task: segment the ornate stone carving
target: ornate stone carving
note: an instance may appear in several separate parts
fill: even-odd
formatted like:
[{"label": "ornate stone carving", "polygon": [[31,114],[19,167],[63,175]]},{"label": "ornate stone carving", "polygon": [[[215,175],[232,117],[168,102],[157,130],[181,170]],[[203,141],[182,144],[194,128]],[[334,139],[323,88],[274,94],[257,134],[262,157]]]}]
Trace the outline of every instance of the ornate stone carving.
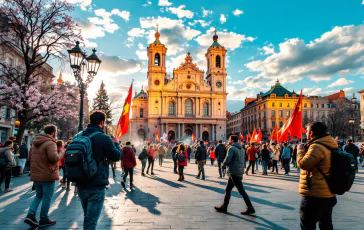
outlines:
[{"label": "ornate stone carving", "polygon": [[185,62],[181,63],[181,65],[175,70],[182,70],[193,69],[191,70],[201,72],[203,73],[204,71],[199,69],[196,64],[195,64],[191,61],[193,60],[190,54],[190,53],[189,51],[185,59]]}]

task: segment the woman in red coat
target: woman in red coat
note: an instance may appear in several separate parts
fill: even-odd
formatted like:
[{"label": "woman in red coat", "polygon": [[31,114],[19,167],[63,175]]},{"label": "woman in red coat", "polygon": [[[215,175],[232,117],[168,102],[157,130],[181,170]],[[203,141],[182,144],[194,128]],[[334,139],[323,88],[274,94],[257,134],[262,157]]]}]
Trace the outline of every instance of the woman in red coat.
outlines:
[{"label": "woman in red coat", "polygon": [[126,146],[122,148],[122,157],[124,172],[123,181],[121,181],[121,184],[125,190],[125,184],[128,174],[130,174],[130,187],[133,187],[133,169],[136,165],[136,161],[135,154],[132,148],[131,149],[131,144],[128,140],[128,142],[126,142]]},{"label": "woman in red coat", "polygon": [[177,158],[178,163],[179,177],[178,181],[184,181],[184,177],[183,170],[185,166],[187,166],[188,159],[188,155],[187,150],[186,150],[184,145],[181,144],[177,150],[178,153]]}]

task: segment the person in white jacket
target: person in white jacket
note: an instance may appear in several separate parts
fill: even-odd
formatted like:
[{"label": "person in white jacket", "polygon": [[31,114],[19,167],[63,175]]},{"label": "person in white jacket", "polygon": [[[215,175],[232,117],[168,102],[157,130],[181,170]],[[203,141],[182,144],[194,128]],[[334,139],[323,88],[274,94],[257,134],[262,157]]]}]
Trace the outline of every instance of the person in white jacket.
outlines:
[{"label": "person in white jacket", "polygon": [[273,165],[272,169],[272,173],[274,173],[274,169],[276,169],[276,174],[278,174],[278,163],[280,154],[279,147],[274,143],[271,144],[272,155]]},{"label": "person in white jacket", "polygon": [[4,192],[9,192],[13,191],[13,190],[9,188],[11,177],[12,169],[15,165],[15,161],[13,151],[13,142],[9,140],[5,142],[3,147],[1,148],[0,149],[0,175],[1,173],[0,180],[0,191],[2,190],[1,185],[5,178],[5,188]]}]

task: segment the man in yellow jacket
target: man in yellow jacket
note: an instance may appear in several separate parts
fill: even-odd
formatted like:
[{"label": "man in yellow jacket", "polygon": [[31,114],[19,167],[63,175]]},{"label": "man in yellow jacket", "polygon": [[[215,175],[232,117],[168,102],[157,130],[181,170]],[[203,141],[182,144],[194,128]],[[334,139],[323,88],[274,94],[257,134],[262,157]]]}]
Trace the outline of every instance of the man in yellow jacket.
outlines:
[{"label": "man in yellow jacket", "polygon": [[307,134],[306,132],[308,143],[305,145],[301,144],[298,149],[297,156],[297,163],[300,169],[299,193],[302,197],[300,207],[300,225],[302,230],[310,230],[316,229],[317,221],[321,230],[333,230],[332,219],[332,211],[337,202],[335,194],[331,193],[328,185],[325,179],[317,168],[319,168],[328,176],[331,165],[331,150],[324,146],[325,145],[331,148],[338,148],[337,142],[327,133],[327,126],[321,122],[314,122],[307,125]]}]

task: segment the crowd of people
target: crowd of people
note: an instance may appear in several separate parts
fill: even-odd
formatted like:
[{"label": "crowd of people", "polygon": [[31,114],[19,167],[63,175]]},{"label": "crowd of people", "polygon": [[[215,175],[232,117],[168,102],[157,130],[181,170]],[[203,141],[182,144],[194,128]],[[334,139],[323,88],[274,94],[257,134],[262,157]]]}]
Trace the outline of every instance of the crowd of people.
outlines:
[{"label": "crowd of people", "polygon": [[[133,181],[134,169],[137,165],[137,159],[141,164],[141,176],[154,175],[154,163],[158,157],[159,166],[163,167],[164,158],[172,158],[174,166],[172,171],[178,176],[177,180],[182,183],[185,179],[184,168],[192,161],[196,166],[196,179],[204,180],[207,176],[205,170],[207,162],[213,166],[217,160],[216,175],[209,176],[221,178],[228,177],[223,204],[215,207],[216,211],[226,213],[228,208],[232,190],[235,186],[246,203],[247,209],[240,214],[251,215],[255,213],[253,205],[244,188],[242,179],[244,174],[252,176],[261,170],[262,175],[278,174],[284,169],[284,175],[288,175],[295,167],[300,175],[299,192],[302,196],[300,211],[301,219],[301,229],[313,229],[317,222],[325,229],[332,229],[332,210],[336,203],[336,197],[323,178],[322,173],[328,174],[331,165],[330,158],[331,149],[340,148],[351,154],[357,159],[364,157],[364,145],[360,149],[350,140],[343,146],[338,144],[327,132],[325,124],[318,122],[310,123],[307,127],[307,143],[276,143],[272,142],[258,143],[245,143],[240,141],[237,136],[232,135],[226,143],[221,140],[217,142],[210,142],[200,141],[190,144],[179,142],[173,144],[145,143],[139,150],[129,141],[122,145],[118,139],[103,133],[106,116],[102,111],[93,111],[90,115],[90,123],[85,130],[65,143],[57,138],[57,128],[54,124],[46,126],[43,133],[35,137],[29,152],[25,145],[18,147],[13,140],[6,141],[0,149],[0,186],[5,179],[5,187],[4,192],[11,192],[9,187],[13,166],[19,165],[21,175],[28,160],[30,164],[30,179],[36,194],[30,206],[24,222],[33,227],[55,225],[56,221],[50,219],[48,213],[55,188],[55,184],[59,177],[59,169],[64,173],[60,183],[63,189],[69,190],[72,182],[76,185],[75,193],[79,196],[84,213],[84,229],[95,229],[102,209],[105,196],[105,190],[109,185],[109,167],[111,167],[114,180],[116,176],[116,163],[120,161],[122,178],[121,185],[125,190],[128,176],[130,189],[134,187]],[[74,171],[68,169],[72,155],[68,153],[72,146],[81,137],[89,137],[92,158],[97,166],[90,179],[80,180],[75,180]],[[41,202],[40,221],[37,221],[36,214]],[[14,160],[19,157],[18,163]]]}]

